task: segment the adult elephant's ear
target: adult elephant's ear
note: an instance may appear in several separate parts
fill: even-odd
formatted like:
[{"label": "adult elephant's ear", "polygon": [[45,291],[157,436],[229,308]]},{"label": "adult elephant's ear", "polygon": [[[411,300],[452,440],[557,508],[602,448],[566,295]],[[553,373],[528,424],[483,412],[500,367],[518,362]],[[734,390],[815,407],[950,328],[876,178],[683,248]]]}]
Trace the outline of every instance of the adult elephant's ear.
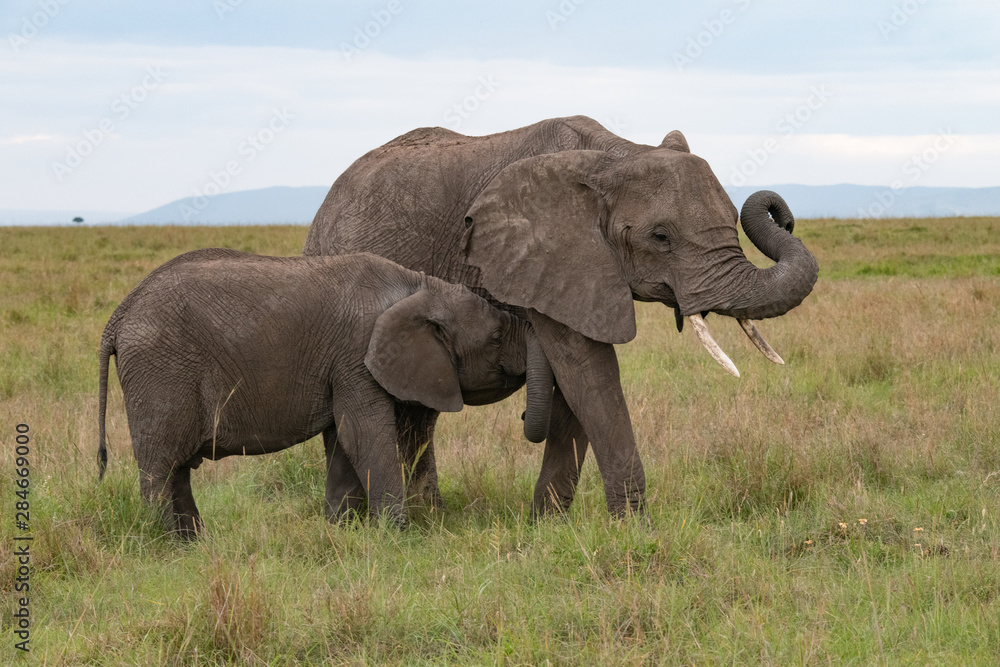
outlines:
[{"label": "adult elephant's ear", "polygon": [[418,402],[427,407],[444,412],[459,412],[463,406],[459,376],[444,327],[435,321],[435,297],[425,289],[401,300],[382,313],[376,321],[364,362],[374,378],[388,393],[400,400]]},{"label": "adult elephant's ear", "polygon": [[476,198],[467,214],[463,246],[468,263],[480,269],[482,286],[504,303],[534,309],[592,339],[608,343],[624,343],[635,337],[635,317],[631,292],[612,247],[602,233],[602,222],[609,212],[600,193],[593,186],[595,173],[608,158],[604,152],[579,150],[536,156],[512,163],[499,173]]},{"label": "adult elephant's ear", "polygon": [[686,139],[682,133],[678,130],[671,130],[664,138],[660,145],[661,148],[665,148],[681,152],[690,153],[690,149]]}]

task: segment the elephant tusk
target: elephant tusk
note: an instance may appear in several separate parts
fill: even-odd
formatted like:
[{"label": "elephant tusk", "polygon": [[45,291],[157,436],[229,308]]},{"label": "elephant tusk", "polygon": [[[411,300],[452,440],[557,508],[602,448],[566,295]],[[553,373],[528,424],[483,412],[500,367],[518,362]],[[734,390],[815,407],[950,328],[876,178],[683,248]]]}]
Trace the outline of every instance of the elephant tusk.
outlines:
[{"label": "elephant tusk", "polygon": [[697,314],[693,314],[688,316],[696,335],[701,343],[713,358],[717,362],[731,374],[736,377],[740,377],[740,373],[733,363],[712,337],[703,318]]},{"label": "elephant tusk", "polygon": [[783,360],[770,346],[755,327],[750,319],[738,319],[741,326],[748,337],[766,358],[777,364],[784,364]]}]

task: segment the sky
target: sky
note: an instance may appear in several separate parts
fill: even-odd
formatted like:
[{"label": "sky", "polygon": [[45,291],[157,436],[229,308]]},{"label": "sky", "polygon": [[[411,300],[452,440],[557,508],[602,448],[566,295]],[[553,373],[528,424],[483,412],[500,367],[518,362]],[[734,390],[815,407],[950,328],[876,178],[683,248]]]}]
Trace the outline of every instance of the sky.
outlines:
[{"label": "sky", "polygon": [[886,186],[1000,186],[1000,7],[992,0],[845,0],[833,4],[784,0],[711,0],[705,3],[566,0],[321,2],[317,0],[4,0],[0,5],[0,209],[144,211],[186,196],[273,186],[330,185],[353,160],[394,137],[420,126],[441,126],[474,136],[511,129],[551,117],[585,114],[629,140],[656,145],[669,130],[680,129],[725,185],[853,184]]}]

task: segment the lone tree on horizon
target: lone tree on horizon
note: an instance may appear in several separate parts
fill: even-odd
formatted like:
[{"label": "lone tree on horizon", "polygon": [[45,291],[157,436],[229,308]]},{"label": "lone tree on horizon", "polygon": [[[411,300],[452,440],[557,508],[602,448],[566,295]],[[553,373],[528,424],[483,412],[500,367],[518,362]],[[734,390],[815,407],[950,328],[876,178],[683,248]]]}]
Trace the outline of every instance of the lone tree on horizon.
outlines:
[{"label": "lone tree on horizon", "polygon": [[73,218],[72,222],[79,224],[83,223],[84,222],[84,218],[78,216]]}]

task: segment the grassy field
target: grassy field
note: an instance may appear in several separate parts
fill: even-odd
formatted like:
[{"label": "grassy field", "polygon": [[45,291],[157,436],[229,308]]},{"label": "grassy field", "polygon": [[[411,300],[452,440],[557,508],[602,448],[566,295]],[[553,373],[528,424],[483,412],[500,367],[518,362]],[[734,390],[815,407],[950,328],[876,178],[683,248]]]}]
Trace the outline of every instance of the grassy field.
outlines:
[{"label": "grassy field", "polygon": [[272,254],[298,254],[306,228],[0,229],[0,598],[0,664],[16,660],[11,612],[22,593],[14,593],[15,424],[30,425],[31,655],[32,664],[743,664],[997,664],[1000,660],[1000,238],[997,218],[867,221],[805,220],[796,229],[821,262],[820,281],[802,307],[759,326],[787,363],[775,367],[755,352],[732,320],[712,316],[707,321],[744,376],[736,381],[709,359],[688,330],[678,336],[666,307],[637,303],[639,337],[619,350],[623,382],[648,480],[648,515],[637,520],[610,520],[595,464],[588,458],[576,502],[568,516],[531,523],[527,512],[542,450],[520,436],[521,398],[442,417],[437,447],[444,508],[412,507],[413,526],[403,534],[372,522],[341,528],[323,520],[323,446],[315,440],[274,456],[207,462],[192,475],[208,536],[191,545],[166,537],[153,511],[141,502],[119,386],[110,390],[110,474],[97,484],[97,347],[104,324],[117,303],[149,270],[184,250],[216,245]]}]

